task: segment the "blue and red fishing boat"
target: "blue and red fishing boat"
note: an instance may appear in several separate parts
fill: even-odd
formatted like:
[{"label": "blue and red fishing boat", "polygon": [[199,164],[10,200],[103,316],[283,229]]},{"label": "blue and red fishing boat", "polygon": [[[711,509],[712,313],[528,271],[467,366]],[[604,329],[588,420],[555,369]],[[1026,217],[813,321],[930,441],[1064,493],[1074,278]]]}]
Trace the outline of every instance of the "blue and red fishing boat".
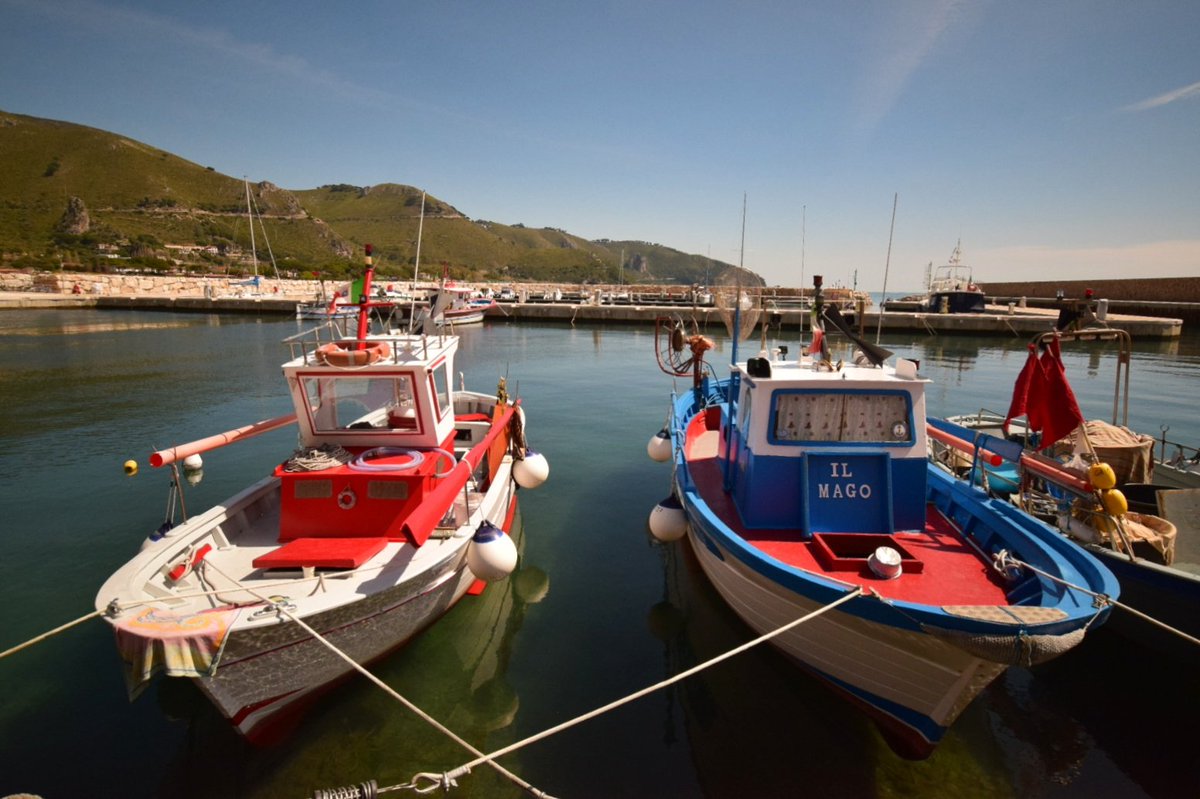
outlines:
[{"label": "blue and red fishing boat", "polygon": [[168,521],[99,590],[95,605],[113,627],[131,691],[135,694],[156,672],[192,679],[244,736],[259,741],[277,736],[311,698],[362,665],[385,655],[434,622],[461,598],[508,574],[516,567],[517,551],[508,534],[517,511],[517,486],[536,487],[549,475],[545,459],[525,446],[525,411],[506,393],[503,378],[495,394],[453,389],[458,337],[442,334],[435,324],[444,304],[435,305],[423,331],[369,331],[372,268],[369,248],[356,332],[329,322],[286,340],[291,355],[282,368],[295,413],[152,454],[150,465],[175,469],[174,491],[183,488],[176,466],[202,453],[288,424],[298,426],[300,447],[262,478],[223,503],[178,524]]},{"label": "blue and red fishing boat", "polygon": [[[1097,560],[1041,522],[930,463],[927,454],[930,437],[972,452],[972,445],[926,423],[925,380],[912,360],[886,364],[892,354],[855,336],[835,308],[824,306],[817,277],[813,340],[797,359],[789,360],[783,346],[764,350],[740,362],[735,339],[729,377],[717,379],[703,357],[714,344],[677,321],[660,320],[656,337],[660,366],[673,375],[691,374],[693,387],[673,397],[667,432],[650,441],[650,455],[673,462],[673,494],[651,513],[650,530],[663,541],[686,536],[706,576],[736,613],[759,634],[771,633],[814,614],[770,639],[775,646],[868,713],[897,752],[912,759],[928,756],[963,709],[1010,665],[1036,665],[1078,645],[1087,630],[1105,620],[1118,590],[1113,576]],[[840,333],[853,348],[842,361],[831,355],[831,335]]]}]

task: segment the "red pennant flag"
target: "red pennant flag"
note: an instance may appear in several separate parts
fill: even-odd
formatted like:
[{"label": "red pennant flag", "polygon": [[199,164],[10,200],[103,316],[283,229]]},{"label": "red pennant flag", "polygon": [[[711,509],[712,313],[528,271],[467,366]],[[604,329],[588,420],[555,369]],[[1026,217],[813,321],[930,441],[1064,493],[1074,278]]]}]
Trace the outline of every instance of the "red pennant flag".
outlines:
[{"label": "red pennant flag", "polygon": [[1070,433],[1083,422],[1082,414],[1066,377],[1058,339],[1054,337],[1040,356],[1035,346],[1029,345],[1029,357],[1017,379],[1009,411],[1004,422],[1005,434],[1012,419],[1025,414],[1029,430],[1041,434],[1039,449],[1044,449]]},{"label": "red pennant flag", "polygon": [[1013,418],[1027,414],[1029,388],[1036,371],[1040,371],[1040,366],[1035,345],[1028,344],[1029,353],[1026,362],[1018,376],[1014,389],[1010,407],[1003,426],[1004,434],[1008,434],[1009,424]]},{"label": "red pennant flag", "polygon": [[1041,359],[1043,366],[1043,385],[1041,391],[1041,424],[1043,448],[1069,434],[1084,421],[1076,399],[1065,375],[1065,367],[1062,361],[1059,341],[1056,336],[1050,342]]}]

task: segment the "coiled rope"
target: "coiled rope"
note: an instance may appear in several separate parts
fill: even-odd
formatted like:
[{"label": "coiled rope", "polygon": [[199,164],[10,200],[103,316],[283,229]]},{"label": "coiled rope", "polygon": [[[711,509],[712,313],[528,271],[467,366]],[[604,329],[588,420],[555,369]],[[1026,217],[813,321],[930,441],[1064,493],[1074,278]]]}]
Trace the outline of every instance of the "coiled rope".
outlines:
[{"label": "coiled rope", "polygon": [[297,449],[284,467],[284,471],[289,472],[317,471],[333,468],[347,463],[353,458],[352,454],[339,445],[333,444],[323,444],[319,447],[307,449]]}]

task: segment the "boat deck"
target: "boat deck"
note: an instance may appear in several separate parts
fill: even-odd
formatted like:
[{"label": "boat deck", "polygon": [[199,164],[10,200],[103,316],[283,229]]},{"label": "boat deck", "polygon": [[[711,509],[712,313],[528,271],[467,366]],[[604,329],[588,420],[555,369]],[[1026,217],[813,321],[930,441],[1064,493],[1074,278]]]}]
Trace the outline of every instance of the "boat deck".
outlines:
[{"label": "boat deck", "polygon": [[1005,589],[995,573],[963,539],[952,522],[932,505],[927,506],[926,524],[922,531],[898,532],[888,538],[920,563],[920,572],[910,568],[909,560],[905,562],[905,572],[893,579],[880,578],[871,571],[864,557],[831,569],[820,560],[819,544],[798,529],[746,529],[735,507],[732,496],[723,490],[721,462],[718,457],[719,435],[716,431],[707,431],[688,443],[690,473],[700,494],[723,523],[755,549],[786,565],[875,591],[885,598],[917,603],[943,605],[1009,605]]}]

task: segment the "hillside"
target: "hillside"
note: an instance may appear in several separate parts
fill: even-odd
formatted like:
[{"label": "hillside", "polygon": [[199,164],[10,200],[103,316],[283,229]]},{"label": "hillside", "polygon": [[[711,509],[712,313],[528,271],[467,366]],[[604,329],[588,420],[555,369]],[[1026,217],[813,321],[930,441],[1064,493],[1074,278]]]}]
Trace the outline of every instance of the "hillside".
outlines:
[{"label": "hillside", "polygon": [[[0,251],[6,267],[42,267],[166,269],[245,273],[253,267],[245,182],[146,144],[94,128],[0,111]],[[589,241],[561,230],[470,219],[447,202],[427,194],[420,252],[422,276],[438,275],[445,263],[454,277],[513,281],[701,283],[729,281],[736,270],[730,265],[647,242]],[[260,272],[270,272],[270,255],[283,273],[339,275],[356,266],[363,243],[374,244],[379,272],[409,278],[415,265],[422,196],[420,189],[392,184],[365,187],[334,185],[304,190],[286,190],[266,181],[248,186],[256,216],[255,250]],[[744,281],[761,286],[761,279],[747,271]]]}]

